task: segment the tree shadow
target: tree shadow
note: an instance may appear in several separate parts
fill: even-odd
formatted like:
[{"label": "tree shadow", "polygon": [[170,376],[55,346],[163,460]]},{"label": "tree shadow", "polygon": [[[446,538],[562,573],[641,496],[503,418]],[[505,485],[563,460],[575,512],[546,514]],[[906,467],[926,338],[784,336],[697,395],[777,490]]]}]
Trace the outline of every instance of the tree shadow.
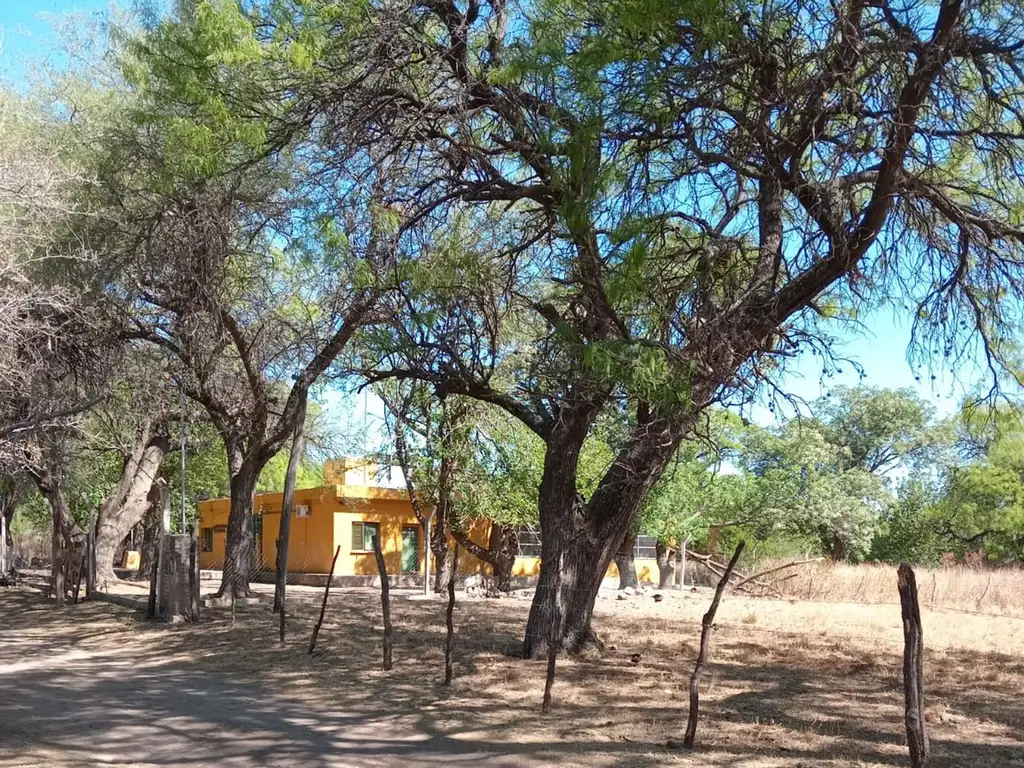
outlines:
[{"label": "tree shadow", "polygon": [[[633,664],[633,647],[559,664],[553,716],[539,713],[545,663],[508,658],[519,642],[526,606],[512,600],[459,601],[456,613],[456,679],[453,688],[443,688],[443,602],[394,597],[394,670],[380,671],[381,610],[375,590],[333,591],[315,656],[305,653],[319,601],[314,592],[289,595],[288,641],[281,646],[269,604],[207,613],[197,626],[173,626],[147,622],[138,614],[102,605],[73,605],[61,613],[39,596],[20,589],[0,594],[0,689],[0,736],[24,742],[20,750],[47,749],[86,764],[99,756],[132,756],[151,765],[291,766],[376,765],[556,765],[653,766],[666,764],[730,766],[761,755],[803,766],[840,764],[845,759],[880,765],[906,764],[897,660],[887,655],[829,657],[828,647],[770,652],[728,630],[715,639],[696,753],[669,754],[664,740],[680,736],[687,710],[685,688],[693,660],[692,645],[633,634],[643,657]],[[1020,754],[1021,702],[998,687],[1024,679],[1019,658],[988,659],[1003,676],[956,699],[956,713],[974,722],[983,714],[997,731],[976,739],[971,726],[931,728],[937,768],[1008,765]],[[933,685],[935,697],[946,697],[957,678]],[[948,661],[967,665],[974,657],[966,654]]]}]

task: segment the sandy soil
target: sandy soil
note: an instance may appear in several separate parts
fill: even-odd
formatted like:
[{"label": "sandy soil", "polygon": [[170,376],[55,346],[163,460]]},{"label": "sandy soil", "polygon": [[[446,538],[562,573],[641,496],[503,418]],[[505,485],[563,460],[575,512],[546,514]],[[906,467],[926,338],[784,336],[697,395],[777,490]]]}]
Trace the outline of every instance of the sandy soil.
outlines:
[{"label": "sandy soil", "polygon": [[[609,645],[603,656],[560,663],[553,715],[538,712],[545,665],[516,658],[529,599],[461,599],[457,614],[456,682],[451,689],[442,688],[443,604],[400,590],[394,595],[395,669],[379,671],[381,625],[377,592],[368,589],[334,590],[315,656],[306,653],[319,591],[290,590],[289,638],[281,647],[268,604],[230,611],[208,611],[198,626],[147,624],[136,613],[104,604],[79,604],[59,613],[37,592],[25,589],[0,590],[0,766],[226,766],[230,768],[301,766],[707,766],[714,768],[870,768],[907,764],[902,727],[899,608],[726,598],[718,616],[695,753],[679,753],[663,746],[682,732],[687,712],[686,691],[706,595],[674,592],[656,604],[649,594],[622,601],[607,597],[598,600],[596,624]],[[927,705],[935,768],[1024,768],[1024,620],[925,610]]]}]

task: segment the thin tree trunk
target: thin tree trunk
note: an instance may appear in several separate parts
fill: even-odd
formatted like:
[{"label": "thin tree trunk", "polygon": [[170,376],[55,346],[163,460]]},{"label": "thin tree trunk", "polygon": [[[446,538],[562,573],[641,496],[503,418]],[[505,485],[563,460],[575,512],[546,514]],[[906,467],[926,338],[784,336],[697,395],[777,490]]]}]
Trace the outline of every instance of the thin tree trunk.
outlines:
[{"label": "thin tree trunk", "polygon": [[151,554],[151,563],[149,566],[150,577],[149,594],[147,610],[147,618],[155,618],[157,605],[157,592],[159,572],[159,553],[154,546],[154,550]]},{"label": "thin tree trunk", "polygon": [[10,524],[6,509],[0,516],[0,576],[5,576],[10,570],[10,560],[11,542],[9,530]]},{"label": "thin tree trunk", "polygon": [[307,394],[303,391],[297,412],[283,494],[279,534],[277,543],[276,581],[274,610],[280,612],[279,634],[281,643],[285,638],[285,603],[291,520],[293,509],[295,488],[298,468],[303,456],[305,443],[304,430],[307,401]]},{"label": "thin tree trunk", "polygon": [[379,574],[381,586],[381,599],[384,631],[382,669],[386,671],[392,669],[392,630],[389,594],[389,579],[384,559],[382,553],[379,535],[374,538],[374,552]]},{"label": "thin tree trunk", "polygon": [[684,748],[693,748],[699,715],[699,690],[702,674],[709,653],[711,633],[713,629],[715,616],[724,591],[727,587],[733,571],[746,543],[742,540],[738,545],[717,587],[709,610],[703,615],[700,648],[694,670],[691,676],[689,692],[690,704],[687,726],[683,743]]},{"label": "thin tree trunk", "polygon": [[447,584],[448,600],[446,615],[445,671],[444,686],[451,686],[453,675],[452,657],[454,636],[455,584],[456,586],[458,545],[456,544],[453,559],[453,563]]},{"label": "thin tree trunk", "polygon": [[222,580],[217,596],[231,601],[250,596],[249,586],[252,569],[254,550],[253,514],[254,492],[261,467],[251,460],[243,460],[230,479],[230,506]]},{"label": "thin tree trunk", "polygon": [[656,542],[656,555],[659,572],[659,589],[668,589],[673,586],[676,572],[674,560],[675,551],[660,540]]},{"label": "thin tree trunk", "polygon": [[495,589],[506,594],[511,590],[512,573],[518,548],[518,537],[515,526],[492,522],[490,528],[488,547],[477,544],[465,533],[453,527],[451,532],[458,545],[462,546],[468,553],[491,566]]},{"label": "thin tree trunk", "polygon": [[620,581],[618,590],[623,590],[629,587],[635,589],[640,588],[636,572],[634,558],[636,537],[635,533],[626,533],[614,557],[614,561],[619,572]]},{"label": "thin tree trunk", "polygon": [[[147,495],[147,507],[142,520],[141,541],[139,545],[140,561],[138,573],[140,577],[146,577],[149,573],[156,558],[156,549],[160,525],[160,518],[161,512],[159,504],[159,489],[155,484]],[[98,584],[103,585],[102,580],[98,579]]]},{"label": "thin tree trunk", "polygon": [[912,768],[923,768],[928,761],[929,744],[925,728],[923,696],[923,634],[914,569],[903,563],[898,570],[898,586],[900,597],[904,639],[903,677],[905,697],[905,725]]},{"label": "thin tree trunk", "polygon": [[331,584],[337,559],[340,552],[340,545],[337,545],[332,561],[331,567],[325,587],[321,608],[318,619],[313,629],[308,654],[313,654],[320,629],[323,623]]},{"label": "thin tree trunk", "polygon": [[51,503],[51,523],[52,527],[51,548],[51,569],[57,608],[62,608],[64,604],[65,594],[63,559],[64,551],[58,510]]},{"label": "thin tree trunk", "polygon": [[[431,536],[434,541],[431,546],[431,550],[435,557],[435,563],[436,567],[433,578],[433,591],[438,594],[446,591],[448,583],[454,570],[454,558],[452,550],[448,545],[447,537],[444,530],[438,524],[432,527]],[[443,549],[439,543],[443,541]]]}]

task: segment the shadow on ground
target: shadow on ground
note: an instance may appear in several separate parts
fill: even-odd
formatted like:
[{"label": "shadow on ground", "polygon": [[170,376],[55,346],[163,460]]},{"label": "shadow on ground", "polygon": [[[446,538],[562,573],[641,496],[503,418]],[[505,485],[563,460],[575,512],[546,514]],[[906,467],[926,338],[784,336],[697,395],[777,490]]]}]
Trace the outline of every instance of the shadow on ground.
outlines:
[{"label": "shadow on ground", "polygon": [[[228,768],[460,765],[664,766],[905,766],[898,660],[889,655],[809,644],[805,636],[773,633],[770,640],[737,630],[720,632],[705,695],[698,753],[681,754],[664,749],[665,738],[678,737],[686,717],[685,691],[694,648],[659,630],[645,639],[640,663],[629,660],[643,633],[626,622],[609,630],[615,648],[601,657],[560,663],[554,716],[539,715],[544,664],[508,658],[517,649],[527,601],[467,601],[459,607],[456,684],[442,688],[443,606],[395,595],[395,669],[381,672],[379,602],[371,589],[334,592],[315,656],[305,653],[318,602],[312,594],[291,599],[288,642],[280,646],[268,604],[231,611],[208,611],[199,625],[179,627],[147,623],[137,614],[99,604],[70,606],[61,613],[35,591],[0,591],[0,766],[40,765],[224,766]],[[949,703],[932,729],[936,768],[1024,765],[1020,686],[1024,676],[1020,659],[948,654],[943,661],[963,667],[980,663],[999,671],[965,689],[965,676],[948,670],[931,685],[928,695]],[[695,641],[697,628],[689,623],[673,630]]]}]

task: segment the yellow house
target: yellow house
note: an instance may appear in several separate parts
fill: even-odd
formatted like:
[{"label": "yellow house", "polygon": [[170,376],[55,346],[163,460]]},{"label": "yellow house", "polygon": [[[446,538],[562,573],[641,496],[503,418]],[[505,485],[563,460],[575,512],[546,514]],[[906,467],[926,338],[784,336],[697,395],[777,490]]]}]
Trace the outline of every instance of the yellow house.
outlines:
[{"label": "yellow house", "polygon": [[[376,468],[372,463],[342,458],[324,463],[325,486],[295,491],[289,546],[288,570],[302,581],[301,574],[328,574],[336,547],[340,550],[333,574],[340,583],[369,583],[379,574],[373,552],[373,537],[378,536],[389,575],[394,576],[421,577],[425,569],[426,535],[414,514],[406,490],[376,485]],[[255,572],[273,571],[276,561],[276,543],[281,519],[282,493],[257,494],[254,501]],[[201,569],[220,569],[224,559],[230,499],[224,498],[199,502]],[[540,571],[539,538],[525,530],[520,537],[520,553],[515,562],[513,576],[530,578]],[[490,574],[490,566],[459,548],[459,574]],[[652,557],[636,559],[637,574],[641,581],[657,581],[657,564]],[[490,535],[490,520],[477,520],[470,526],[469,537],[485,547]],[[617,570],[612,563],[607,576],[617,578]]]}]

